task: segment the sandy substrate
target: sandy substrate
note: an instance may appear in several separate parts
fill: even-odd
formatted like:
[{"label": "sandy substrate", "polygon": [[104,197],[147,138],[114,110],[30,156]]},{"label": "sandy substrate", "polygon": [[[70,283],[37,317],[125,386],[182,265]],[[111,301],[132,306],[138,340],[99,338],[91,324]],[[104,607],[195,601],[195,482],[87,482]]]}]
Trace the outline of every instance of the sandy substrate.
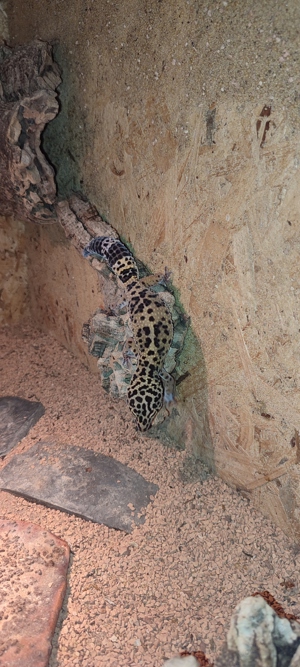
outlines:
[{"label": "sandy substrate", "polygon": [[268,589],[287,611],[299,615],[300,550],[268,520],[251,507],[246,499],[215,478],[202,474],[202,481],[183,482],[179,472],[184,469],[187,453],[169,448],[136,432],[125,404],[113,401],[102,389],[98,380],[52,338],[27,326],[17,329],[2,329],[0,333],[0,392],[43,402],[47,412],[16,449],[1,462],[1,468],[17,453],[24,451],[41,439],[84,446],[111,456],[130,466],[160,487],[152,505],[148,507],[146,522],[129,535],[24,500],[0,491],[0,513],[4,518],[28,520],[43,526],[68,542],[72,552],[67,593],[54,641],[50,667],[160,667],[165,659],[183,650],[204,650],[211,659],[221,647],[233,608],[242,598],[258,590]]}]

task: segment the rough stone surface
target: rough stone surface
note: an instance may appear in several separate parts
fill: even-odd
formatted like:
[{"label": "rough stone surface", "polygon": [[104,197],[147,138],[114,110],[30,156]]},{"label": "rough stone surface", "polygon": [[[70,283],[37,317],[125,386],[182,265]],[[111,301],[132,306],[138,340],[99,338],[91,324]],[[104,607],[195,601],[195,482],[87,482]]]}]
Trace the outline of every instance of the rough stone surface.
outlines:
[{"label": "rough stone surface", "polygon": [[39,526],[29,522],[0,519],[0,667],[47,667],[51,648],[51,641],[66,589],[66,579],[69,560],[69,548],[66,542]]},{"label": "rough stone surface", "polygon": [[61,446],[48,442],[39,442],[24,453],[14,457],[0,473],[0,487],[27,498],[99,523],[130,533],[135,526],[145,521],[145,508],[158,490],[157,485],[148,482],[137,472],[110,457],[83,448],[65,445]]},{"label": "rough stone surface", "polygon": [[273,608],[258,594],[244,599],[237,605],[231,618],[229,630],[227,636],[227,643],[223,648],[216,660],[215,667],[262,667],[296,667],[299,663],[300,624],[294,620],[290,622],[287,616],[277,615]]},{"label": "rough stone surface", "polygon": [[20,440],[27,435],[31,427],[38,421],[45,411],[44,406],[39,402],[29,401],[20,397],[8,396],[0,398],[0,457],[6,454],[17,445]]}]

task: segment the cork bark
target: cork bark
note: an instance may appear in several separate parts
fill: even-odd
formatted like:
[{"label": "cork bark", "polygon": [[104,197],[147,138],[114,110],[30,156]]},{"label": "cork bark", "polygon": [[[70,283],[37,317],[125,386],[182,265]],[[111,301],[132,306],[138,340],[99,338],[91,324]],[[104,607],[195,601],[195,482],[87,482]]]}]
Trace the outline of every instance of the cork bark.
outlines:
[{"label": "cork bark", "polygon": [[41,145],[41,135],[47,123],[55,117],[58,111],[58,103],[55,90],[60,82],[59,68],[52,60],[51,49],[49,45],[38,40],[26,46],[12,49],[2,45],[0,52],[0,178],[1,182],[0,197],[1,213],[5,215],[15,215],[22,219],[37,221],[45,223],[56,219],[54,206],[56,191],[54,171],[43,153]]}]

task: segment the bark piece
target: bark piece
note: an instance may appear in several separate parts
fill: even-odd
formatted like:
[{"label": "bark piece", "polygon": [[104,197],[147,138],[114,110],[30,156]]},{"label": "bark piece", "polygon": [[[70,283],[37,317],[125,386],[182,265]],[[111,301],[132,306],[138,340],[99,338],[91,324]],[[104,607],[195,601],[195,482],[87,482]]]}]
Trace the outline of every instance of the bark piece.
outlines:
[{"label": "bark piece", "polygon": [[92,237],[97,236],[112,236],[118,238],[118,235],[115,229],[108,224],[99,214],[96,208],[85,198],[81,195],[75,194],[69,198],[69,204],[71,209]]},{"label": "bark piece", "polygon": [[51,641],[66,590],[66,578],[69,560],[69,548],[66,542],[39,526],[28,522],[0,519],[1,561],[0,588],[0,667],[47,667],[51,649]]},{"label": "bark piece", "polygon": [[56,116],[59,108],[55,90],[61,81],[58,66],[52,59],[51,47],[46,43],[37,40],[29,44],[12,50],[7,47],[0,48],[0,178],[1,182],[0,203],[2,214],[18,216],[23,219],[42,222],[56,221],[56,214],[54,206],[56,196],[56,187],[53,169],[46,159],[41,149],[41,134],[46,124]]},{"label": "bark piece", "polygon": [[78,193],[76,193],[67,200],[57,201],[56,208],[56,212],[59,222],[63,228],[66,236],[79,251],[82,251],[84,247],[88,244],[92,237],[97,236],[111,236],[118,237],[117,232],[106,222],[102,219],[97,210],[85,197]]}]

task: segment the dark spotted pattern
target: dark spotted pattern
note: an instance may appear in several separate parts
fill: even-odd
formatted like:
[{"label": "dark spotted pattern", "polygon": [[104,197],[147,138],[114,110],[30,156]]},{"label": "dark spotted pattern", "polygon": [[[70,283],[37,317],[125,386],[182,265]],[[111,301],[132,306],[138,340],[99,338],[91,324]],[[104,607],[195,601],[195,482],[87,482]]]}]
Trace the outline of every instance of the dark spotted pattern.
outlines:
[{"label": "dark spotted pattern", "polygon": [[128,248],[123,243],[117,239],[109,237],[96,237],[83,249],[83,254],[85,257],[92,256],[100,257],[101,259],[105,259],[110,267],[123,283],[127,283],[129,279],[133,277],[138,278],[138,271],[136,263],[132,254]]},{"label": "dark spotted pattern", "polygon": [[138,427],[142,432],[149,429],[157,413],[161,408],[163,403],[164,387],[160,374],[163,368],[165,359],[173,338],[173,325],[170,311],[163,301],[148,287],[139,279],[137,265],[131,252],[120,240],[108,237],[95,237],[84,250],[84,256],[99,256],[107,261],[109,266],[125,286],[133,335],[133,350],[138,359],[138,367],[132,378],[127,394],[129,407],[136,419]]}]

